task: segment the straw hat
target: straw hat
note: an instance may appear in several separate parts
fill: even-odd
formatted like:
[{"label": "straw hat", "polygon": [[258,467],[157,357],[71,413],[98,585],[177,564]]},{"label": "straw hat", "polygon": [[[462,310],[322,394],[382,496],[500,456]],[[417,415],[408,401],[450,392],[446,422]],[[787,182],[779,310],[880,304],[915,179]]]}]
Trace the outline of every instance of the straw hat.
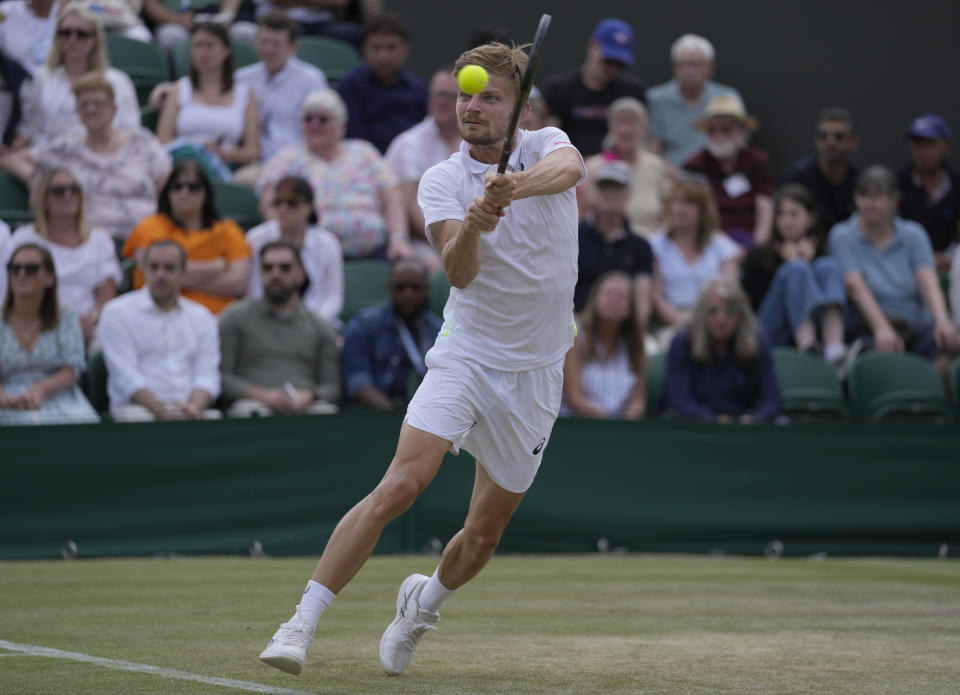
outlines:
[{"label": "straw hat", "polygon": [[705,130],[708,122],[716,118],[731,118],[740,122],[743,126],[752,131],[756,130],[759,126],[759,121],[754,117],[747,114],[742,101],[735,94],[722,94],[714,97],[709,101],[704,117],[693,122],[693,126],[700,130]]}]

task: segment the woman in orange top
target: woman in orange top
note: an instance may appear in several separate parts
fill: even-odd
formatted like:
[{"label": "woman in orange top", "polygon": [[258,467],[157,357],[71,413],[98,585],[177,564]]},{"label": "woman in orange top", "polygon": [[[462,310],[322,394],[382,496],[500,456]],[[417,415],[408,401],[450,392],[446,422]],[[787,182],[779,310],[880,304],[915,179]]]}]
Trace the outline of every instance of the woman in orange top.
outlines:
[{"label": "woman in orange top", "polygon": [[[188,262],[182,285],[182,295],[202,304],[216,314],[220,312],[235,299],[245,293],[249,277],[251,252],[241,229],[233,220],[219,220],[214,201],[212,185],[198,162],[188,159],[177,163],[159,194],[158,214],[145,218],[134,229],[126,241],[123,250],[123,257],[135,257],[139,266],[143,251],[153,242],[161,240],[174,240],[186,250]],[[141,287],[144,281],[138,269],[133,280],[135,288]]]}]

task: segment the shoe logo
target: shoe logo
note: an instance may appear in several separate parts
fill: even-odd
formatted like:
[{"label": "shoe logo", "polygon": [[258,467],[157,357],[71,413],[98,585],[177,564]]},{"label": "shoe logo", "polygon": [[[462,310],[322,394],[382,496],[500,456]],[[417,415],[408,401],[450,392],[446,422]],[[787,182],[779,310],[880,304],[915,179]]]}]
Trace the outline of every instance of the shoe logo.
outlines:
[{"label": "shoe logo", "polygon": [[405,614],[406,608],[410,598],[415,590],[416,589],[412,589],[411,591],[407,593],[405,597],[401,606],[399,616],[404,618]]},{"label": "shoe logo", "polygon": [[539,441],[536,446],[532,452],[534,456],[540,453],[544,446],[546,440],[543,436]]}]

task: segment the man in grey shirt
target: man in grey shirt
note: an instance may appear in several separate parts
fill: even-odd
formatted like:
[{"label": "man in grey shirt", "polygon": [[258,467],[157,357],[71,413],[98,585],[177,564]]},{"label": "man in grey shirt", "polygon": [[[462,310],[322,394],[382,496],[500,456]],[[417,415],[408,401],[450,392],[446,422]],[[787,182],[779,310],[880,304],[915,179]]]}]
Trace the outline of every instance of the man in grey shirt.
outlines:
[{"label": "man in grey shirt", "polygon": [[264,293],[262,297],[234,303],[220,317],[222,394],[229,406],[228,415],[237,416],[301,413],[335,413],[340,394],[339,359],[334,328],[306,308],[301,301],[299,291],[305,280],[305,274],[297,248],[284,240],[265,244],[260,253],[260,271]]}]

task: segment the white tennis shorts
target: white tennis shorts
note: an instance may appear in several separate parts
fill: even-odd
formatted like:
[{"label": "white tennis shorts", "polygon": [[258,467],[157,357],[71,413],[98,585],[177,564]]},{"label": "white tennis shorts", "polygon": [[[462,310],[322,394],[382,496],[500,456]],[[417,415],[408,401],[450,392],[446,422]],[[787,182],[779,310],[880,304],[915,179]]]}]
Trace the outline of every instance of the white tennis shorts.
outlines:
[{"label": "white tennis shorts", "polygon": [[452,354],[438,345],[428,352],[425,359],[429,371],[409,404],[405,420],[410,426],[450,441],[452,453],[458,454],[461,447],[473,455],[497,485],[511,492],[524,493],[531,485],[539,467],[560,407],[563,379],[563,361],[547,367],[521,372],[498,371]]}]

